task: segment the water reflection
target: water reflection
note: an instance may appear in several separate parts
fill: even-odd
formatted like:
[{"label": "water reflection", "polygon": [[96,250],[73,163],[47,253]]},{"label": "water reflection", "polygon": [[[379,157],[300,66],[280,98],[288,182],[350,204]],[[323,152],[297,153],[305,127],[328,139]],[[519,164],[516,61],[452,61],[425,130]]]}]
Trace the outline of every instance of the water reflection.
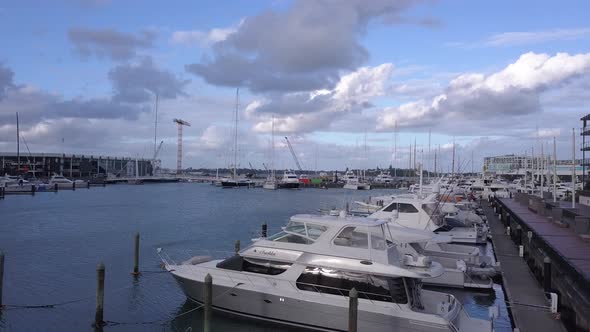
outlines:
[{"label": "water reflection", "polygon": [[[261,321],[221,312],[213,311],[211,326],[211,331],[241,331],[264,332],[280,332],[284,331],[291,332],[302,332],[308,330]],[[176,318],[171,321],[169,326],[171,331],[200,331],[203,327],[203,312],[202,308],[195,310],[200,305],[190,300],[186,300],[176,311]]]}]

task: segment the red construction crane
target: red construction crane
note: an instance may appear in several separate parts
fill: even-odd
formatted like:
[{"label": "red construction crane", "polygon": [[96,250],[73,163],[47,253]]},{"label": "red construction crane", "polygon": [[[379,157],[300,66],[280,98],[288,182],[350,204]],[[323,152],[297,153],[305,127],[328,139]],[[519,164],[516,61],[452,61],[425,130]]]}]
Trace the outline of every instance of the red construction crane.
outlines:
[{"label": "red construction crane", "polygon": [[191,126],[189,122],[179,119],[173,119],[173,122],[177,124],[178,130],[178,145],[177,166],[177,174],[180,174],[182,169],[182,127],[185,126]]}]

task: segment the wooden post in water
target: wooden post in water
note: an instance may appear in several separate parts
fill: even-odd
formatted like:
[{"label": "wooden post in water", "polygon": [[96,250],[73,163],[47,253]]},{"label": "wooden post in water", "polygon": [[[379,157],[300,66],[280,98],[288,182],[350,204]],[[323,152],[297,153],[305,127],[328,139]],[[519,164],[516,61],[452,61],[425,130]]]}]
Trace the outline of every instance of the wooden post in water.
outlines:
[{"label": "wooden post in water", "polygon": [[73,181],[72,186],[72,190],[75,190],[76,188],[76,183],[77,182]]},{"label": "wooden post in water", "polygon": [[104,324],[104,317],[103,313],[104,305],[104,292],[105,272],[105,268],[104,263],[100,262],[98,266],[96,272],[97,270],[97,284],[96,305],[95,320],[93,326],[96,327],[102,327]]},{"label": "wooden post in water", "polygon": [[206,274],[204,281],[204,304],[203,327],[203,332],[210,332],[211,324],[210,326],[211,321],[212,311],[212,278],[210,274]]},{"label": "wooden post in water", "polygon": [[133,272],[132,274],[137,277],[140,273],[139,268],[139,250],[140,235],[138,231],[134,236],[134,265]]},{"label": "wooden post in water", "polygon": [[3,305],[2,298],[3,282],[4,264],[4,253],[2,252],[0,252],[0,310],[2,309]]},{"label": "wooden post in water", "polygon": [[357,332],[358,307],[358,293],[356,289],[352,288],[349,293],[349,312],[348,331],[351,332]]},{"label": "wooden post in water", "polygon": [[236,256],[239,253],[240,249],[240,241],[238,240],[235,241],[234,249]]}]

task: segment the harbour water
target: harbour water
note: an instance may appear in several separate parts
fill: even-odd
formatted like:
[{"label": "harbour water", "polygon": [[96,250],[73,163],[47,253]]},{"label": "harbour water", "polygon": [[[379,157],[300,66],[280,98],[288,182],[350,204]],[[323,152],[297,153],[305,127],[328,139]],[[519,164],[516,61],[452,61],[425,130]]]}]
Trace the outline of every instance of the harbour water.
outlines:
[{"label": "harbour water", "polygon": [[[200,310],[175,317],[196,307],[194,303],[188,302],[172,278],[160,269],[156,248],[188,255],[195,250],[234,251],[234,240],[240,240],[243,248],[259,233],[261,223],[267,222],[270,233],[276,232],[295,213],[317,213],[319,209],[344,208],[345,203],[393,191],[388,190],[354,191],[339,189],[322,190],[318,189],[268,191],[261,189],[223,189],[206,184],[181,183],[141,186],[119,185],[54,193],[41,193],[34,196],[12,196],[0,201],[0,250],[6,253],[3,302],[9,306],[0,312],[0,331],[93,331],[97,264],[103,260],[106,267],[105,320],[111,322],[103,329],[111,331],[182,331],[201,329]],[[487,319],[489,307],[498,305],[500,314],[494,323],[495,331],[512,331],[501,286],[495,285],[493,293],[443,289],[456,295],[465,306],[471,316]],[[285,327],[214,314],[213,331],[286,331]],[[140,277],[136,280],[130,273],[133,267],[133,236],[136,231],[141,233]],[[51,308],[25,308],[14,306],[62,303],[76,301]]]}]

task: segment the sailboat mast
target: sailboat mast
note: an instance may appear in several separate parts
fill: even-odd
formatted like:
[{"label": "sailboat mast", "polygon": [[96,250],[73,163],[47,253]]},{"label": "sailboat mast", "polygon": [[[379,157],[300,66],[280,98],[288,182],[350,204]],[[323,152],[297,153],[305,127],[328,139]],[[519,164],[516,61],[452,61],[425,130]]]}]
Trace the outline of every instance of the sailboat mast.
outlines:
[{"label": "sailboat mast", "polygon": [[236,91],[236,104],[235,113],[234,134],[234,152],[233,169],[233,173],[234,181],[237,177],[237,153],[238,131],[238,119],[239,97],[239,88],[237,88]]},{"label": "sailboat mast", "polygon": [[428,164],[427,169],[428,179],[430,179],[431,163],[431,129],[429,129],[428,142],[428,155],[427,153]]},{"label": "sailboat mast", "polygon": [[397,126],[397,120],[394,125],[394,144],[393,159],[394,177],[395,178],[397,174],[396,175],[397,167]]},{"label": "sailboat mast", "polygon": [[273,114],[272,121],[271,141],[271,177],[272,181],[275,181],[276,177],[275,176],[275,170],[274,166],[275,150],[274,131],[274,124],[275,126],[274,120],[274,116]]},{"label": "sailboat mast", "polygon": [[157,134],[158,116],[158,107],[159,97],[157,93],[156,92],[155,109],[155,116],[154,135],[154,156],[158,155],[157,154],[157,147],[158,149],[157,142]]},{"label": "sailboat mast", "polygon": [[453,139],[452,154],[452,177],[454,177],[455,171],[455,139]]},{"label": "sailboat mast", "polygon": [[16,112],[16,121],[17,135],[16,140],[17,138],[17,175],[20,174],[20,136],[19,123],[19,119],[18,112]]}]

